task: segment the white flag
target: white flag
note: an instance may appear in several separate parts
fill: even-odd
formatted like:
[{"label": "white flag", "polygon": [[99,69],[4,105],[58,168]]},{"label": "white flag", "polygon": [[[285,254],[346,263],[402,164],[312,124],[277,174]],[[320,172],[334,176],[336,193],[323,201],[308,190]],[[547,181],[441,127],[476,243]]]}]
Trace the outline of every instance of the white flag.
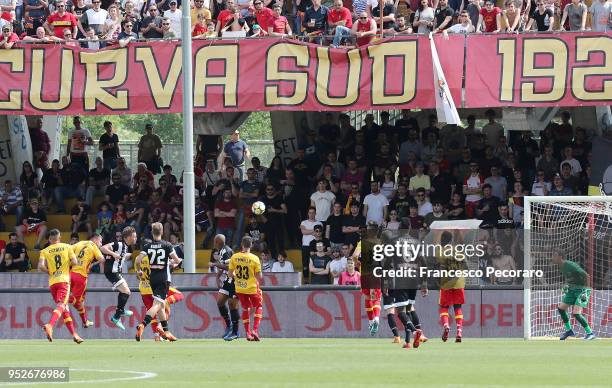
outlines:
[{"label": "white flag", "polygon": [[433,34],[430,33],[429,37],[430,41],[433,67],[435,96],[436,100],[436,108],[438,121],[446,123],[460,125],[460,118],[451,94],[445,79],[444,73],[440,63],[433,37]]}]

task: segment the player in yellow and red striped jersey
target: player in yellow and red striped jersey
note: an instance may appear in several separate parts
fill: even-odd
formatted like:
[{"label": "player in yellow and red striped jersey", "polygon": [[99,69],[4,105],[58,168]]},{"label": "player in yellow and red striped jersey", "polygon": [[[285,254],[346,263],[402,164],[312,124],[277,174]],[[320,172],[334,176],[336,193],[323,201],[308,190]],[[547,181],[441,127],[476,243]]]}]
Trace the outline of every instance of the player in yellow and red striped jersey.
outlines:
[{"label": "player in yellow and red striped jersey", "polygon": [[[365,309],[369,322],[369,330],[371,335],[374,336],[377,332],[379,327],[382,293],[381,288],[367,288],[363,287],[363,272],[362,274],[362,289],[361,291],[365,299]],[[362,241],[359,241],[352,255],[353,260],[360,265],[362,257]],[[360,231],[362,239],[366,238],[367,230],[364,226]]]},{"label": "player in yellow and red striped jersey", "polygon": [[88,277],[91,266],[96,262],[101,262],[104,258],[100,250],[102,243],[102,237],[98,234],[94,234],[89,240],[81,241],[71,246],[77,258],[78,264],[72,267],[70,274],[70,296],[69,301],[78,312],[84,328],[92,327],[94,323],[88,320],[84,303]]},{"label": "player in yellow and red striped jersey", "polygon": [[49,284],[51,293],[56,306],[50,319],[49,323],[44,325],[43,329],[49,341],[53,342],[53,327],[59,317],[63,316],[67,328],[73,337],[73,340],[78,344],[84,342],[75,331],[69,309],[67,305],[70,291],[70,271],[71,265],[77,265],[77,259],[71,246],[60,241],[60,232],[56,229],[52,229],[49,233],[49,239],[50,245],[41,251],[39,259],[38,268],[41,272],[45,272],[49,274]]}]

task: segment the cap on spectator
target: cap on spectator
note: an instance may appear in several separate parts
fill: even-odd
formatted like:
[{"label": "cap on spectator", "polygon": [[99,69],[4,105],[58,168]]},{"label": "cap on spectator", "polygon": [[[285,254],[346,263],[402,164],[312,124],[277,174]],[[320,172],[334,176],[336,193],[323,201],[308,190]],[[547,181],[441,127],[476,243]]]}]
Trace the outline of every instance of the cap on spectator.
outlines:
[{"label": "cap on spectator", "polygon": [[146,168],[146,163],[142,162],[140,162],[139,161],[138,166],[142,166]]},{"label": "cap on spectator", "polygon": [[233,134],[240,134],[240,131],[237,129],[233,131]]},{"label": "cap on spectator", "polygon": [[258,24],[254,24],[252,27],[253,30],[257,30],[261,28]]},{"label": "cap on spectator", "polygon": [[323,229],[322,225],[317,224],[317,225],[314,226],[313,230],[317,231],[316,230],[322,231]]},{"label": "cap on spectator", "polygon": [[177,4],[177,1],[175,0],[171,0],[169,4],[174,4],[172,3]]}]

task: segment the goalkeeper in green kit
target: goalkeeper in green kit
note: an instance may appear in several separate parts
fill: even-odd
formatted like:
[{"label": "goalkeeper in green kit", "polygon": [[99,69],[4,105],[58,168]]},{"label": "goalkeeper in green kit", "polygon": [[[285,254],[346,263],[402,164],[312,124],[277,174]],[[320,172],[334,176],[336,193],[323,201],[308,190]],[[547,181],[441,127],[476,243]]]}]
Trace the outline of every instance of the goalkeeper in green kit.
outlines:
[{"label": "goalkeeper in green kit", "polygon": [[568,337],[575,336],[575,332],[573,331],[568,313],[568,308],[572,305],[572,313],[575,318],[585,330],[586,334],[584,340],[592,340],[596,338],[591,329],[584,315],[582,315],[582,310],[587,307],[591,294],[591,289],[589,285],[589,276],[585,270],[578,264],[572,261],[565,260],[560,250],[553,251],[552,261],[560,266],[560,270],[565,279],[566,285],[562,299],[558,306],[558,311],[563,321],[566,331],[560,336],[560,340],[564,340]]}]

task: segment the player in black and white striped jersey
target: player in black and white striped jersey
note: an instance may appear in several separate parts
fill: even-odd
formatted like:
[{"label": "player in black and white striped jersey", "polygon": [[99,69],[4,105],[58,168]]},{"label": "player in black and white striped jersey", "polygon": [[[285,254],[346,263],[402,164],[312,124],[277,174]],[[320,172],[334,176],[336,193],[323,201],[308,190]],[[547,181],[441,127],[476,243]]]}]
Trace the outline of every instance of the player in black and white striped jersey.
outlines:
[{"label": "player in black and white striped jersey", "polygon": [[101,251],[105,255],[104,266],[104,273],[106,277],[112,284],[112,289],[119,292],[116,310],[111,320],[119,329],[126,330],[120,319],[124,316],[131,316],[133,313],[129,310],[124,310],[130,295],[130,289],[125,279],[121,276],[122,268],[124,261],[130,258],[131,254],[128,249],[136,242],[137,236],[135,229],[132,227],[125,227],[122,232],[122,241],[115,241],[107,244],[101,247]]},{"label": "player in black and white striped jersey", "polygon": [[235,291],[235,285],[233,279],[228,276],[228,268],[229,260],[233,254],[232,250],[226,243],[225,235],[219,234],[214,237],[214,248],[212,254],[211,266],[216,269],[217,273],[216,281],[219,287],[217,299],[217,304],[220,314],[226,325],[226,329],[223,335],[223,340],[230,341],[238,338],[239,322],[240,316],[238,310],[238,300]]}]

